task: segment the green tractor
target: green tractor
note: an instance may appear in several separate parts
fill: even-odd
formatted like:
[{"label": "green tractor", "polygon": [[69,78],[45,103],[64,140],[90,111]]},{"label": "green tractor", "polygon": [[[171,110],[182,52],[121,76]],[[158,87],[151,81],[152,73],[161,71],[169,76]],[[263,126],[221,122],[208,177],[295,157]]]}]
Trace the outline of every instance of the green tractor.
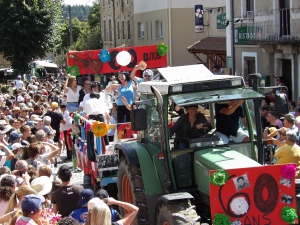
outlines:
[{"label": "green tractor", "polygon": [[[119,154],[118,183],[118,196],[120,200],[132,203],[139,207],[139,212],[133,224],[165,225],[210,223],[210,205],[214,203],[209,201],[209,171],[219,169],[232,169],[262,166],[264,162],[263,144],[259,106],[259,102],[264,96],[256,90],[246,86],[242,77],[225,75],[219,76],[214,75],[203,65],[162,68],[158,70],[163,78],[160,82],[154,81],[140,83],[139,90],[141,96],[140,101],[135,103],[138,107],[131,112],[132,129],[138,132],[136,141],[123,142],[114,146]],[[170,108],[171,101],[182,107],[198,104],[205,107],[204,112],[213,129],[203,137],[189,140],[190,147],[186,149],[177,149],[174,135],[170,137],[168,128],[177,120]],[[250,142],[223,144],[215,134],[214,107],[216,103],[222,104],[231,100],[241,100],[246,100],[243,104],[247,120],[247,126],[241,123],[241,128],[248,133],[250,138]],[[282,107],[286,113],[285,96],[278,96]],[[253,85],[258,87],[259,75],[253,75]]]}]

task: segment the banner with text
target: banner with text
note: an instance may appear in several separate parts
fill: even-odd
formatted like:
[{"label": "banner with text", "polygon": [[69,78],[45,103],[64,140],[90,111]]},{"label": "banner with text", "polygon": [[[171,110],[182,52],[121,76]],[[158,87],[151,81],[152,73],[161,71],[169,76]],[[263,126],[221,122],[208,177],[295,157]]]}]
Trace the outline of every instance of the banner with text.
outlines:
[{"label": "banner with text", "polygon": [[211,211],[213,224],[229,224],[256,225],[273,224],[280,225],[297,223],[295,189],[295,182],[296,164],[289,164],[287,165],[279,165],[259,167],[214,171],[210,171],[210,193]]},{"label": "banner with text", "polygon": [[195,5],[195,32],[198,33],[204,32],[204,27],[203,18],[204,14],[203,5]]},{"label": "banner with text", "polygon": [[[67,58],[68,66],[77,66],[81,75],[88,74],[101,74],[112,73],[120,71],[132,71],[135,65],[136,65],[141,61],[145,61],[148,69],[155,68],[167,67],[167,55],[161,56],[157,53],[156,49],[157,45],[152,45],[150,46],[140,46],[121,48],[114,48],[108,49],[110,56],[110,60],[103,64],[99,58],[100,50],[73,51],[67,52]],[[122,66],[118,64],[116,60],[117,54],[122,51],[126,51],[130,54],[131,58],[130,63],[126,66]]]}]

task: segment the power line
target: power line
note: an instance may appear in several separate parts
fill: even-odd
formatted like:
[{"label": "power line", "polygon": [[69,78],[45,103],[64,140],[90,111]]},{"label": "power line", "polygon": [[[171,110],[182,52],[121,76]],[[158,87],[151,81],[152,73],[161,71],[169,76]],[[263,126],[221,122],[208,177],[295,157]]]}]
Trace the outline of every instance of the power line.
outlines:
[{"label": "power line", "polygon": [[86,4],[84,5],[86,5],[92,0],[88,0]]}]

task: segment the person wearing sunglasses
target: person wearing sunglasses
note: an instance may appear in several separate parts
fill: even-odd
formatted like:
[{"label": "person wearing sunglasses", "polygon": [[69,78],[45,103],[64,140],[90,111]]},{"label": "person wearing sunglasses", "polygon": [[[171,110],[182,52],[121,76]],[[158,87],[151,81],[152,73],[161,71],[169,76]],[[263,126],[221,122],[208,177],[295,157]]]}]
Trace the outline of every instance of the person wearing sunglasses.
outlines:
[{"label": "person wearing sunglasses", "polygon": [[117,122],[119,123],[130,122],[130,111],[122,101],[122,97],[125,97],[129,105],[131,105],[134,101],[135,94],[134,93],[134,86],[133,81],[130,77],[129,73],[125,72],[119,72],[117,78],[118,84],[113,84],[106,88],[105,90],[108,94],[109,93],[113,90],[118,90],[117,109]]},{"label": "person wearing sunglasses", "polygon": [[140,69],[139,65],[136,65],[131,73],[130,78],[138,84],[142,82],[146,82],[154,80],[153,79],[153,71],[151,69],[147,69],[143,71],[143,78],[136,77],[135,75],[138,69],[139,71]]}]

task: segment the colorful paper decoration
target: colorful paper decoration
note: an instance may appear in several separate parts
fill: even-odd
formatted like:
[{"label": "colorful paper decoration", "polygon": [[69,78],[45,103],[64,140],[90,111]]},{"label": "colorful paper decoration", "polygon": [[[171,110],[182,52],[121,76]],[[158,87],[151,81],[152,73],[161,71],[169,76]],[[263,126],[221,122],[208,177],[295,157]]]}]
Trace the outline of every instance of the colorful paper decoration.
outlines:
[{"label": "colorful paper decoration", "polygon": [[216,214],[214,215],[213,224],[216,225],[231,225],[230,220],[230,219],[227,215],[223,214]]},{"label": "colorful paper decoration", "polygon": [[80,75],[80,72],[78,66],[69,66],[68,69],[68,73],[71,75],[76,77]]},{"label": "colorful paper decoration", "polygon": [[223,170],[221,170],[216,172],[215,172],[211,175],[210,180],[211,183],[216,186],[220,186],[225,184],[228,180],[228,172]]},{"label": "colorful paper decoration", "polygon": [[283,221],[289,223],[287,224],[291,224],[295,223],[295,221],[298,217],[296,213],[296,210],[295,209],[288,206],[284,206],[286,207],[283,207],[281,213],[281,217]]},{"label": "colorful paper decoration", "polygon": [[246,213],[247,213],[248,209],[249,209],[249,205],[245,198],[243,197],[236,197],[238,198],[234,198],[230,204],[231,211],[236,215],[242,215]]},{"label": "colorful paper decoration", "polygon": [[138,65],[139,69],[141,70],[145,70],[147,67],[147,63],[146,65],[145,61],[141,61]]},{"label": "colorful paper decoration", "polygon": [[283,166],[281,171],[282,173],[282,177],[290,180],[294,179],[296,175],[296,171],[297,167],[296,164],[288,164]]},{"label": "colorful paper decoration", "polygon": [[94,121],[91,127],[91,130],[94,134],[96,137],[101,137],[105,136],[108,132],[108,129],[107,124],[99,121],[95,121],[95,123]]},{"label": "colorful paper decoration", "polygon": [[80,115],[79,114],[75,114],[74,117],[74,123],[77,124],[78,124],[80,119]]},{"label": "colorful paper decoration", "polygon": [[128,52],[123,50],[124,51],[119,52],[116,57],[116,60],[119,65],[123,66],[127,66],[131,61],[131,56]]},{"label": "colorful paper decoration", "polygon": [[101,59],[102,64],[103,63],[109,62],[111,58],[108,50],[107,49],[103,49],[99,55],[98,54],[100,61]]},{"label": "colorful paper decoration", "polygon": [[86,131],[90,131],[91,129],[91,125],[92,124],[88,123],[86,125]]},{"label": "colorful paper decoration", "polygon": [[156,49],[158,54],[161,56],[167,55],[166,54],[168,50],[168,46],[166,44],[162,43],[158,45]]}]

